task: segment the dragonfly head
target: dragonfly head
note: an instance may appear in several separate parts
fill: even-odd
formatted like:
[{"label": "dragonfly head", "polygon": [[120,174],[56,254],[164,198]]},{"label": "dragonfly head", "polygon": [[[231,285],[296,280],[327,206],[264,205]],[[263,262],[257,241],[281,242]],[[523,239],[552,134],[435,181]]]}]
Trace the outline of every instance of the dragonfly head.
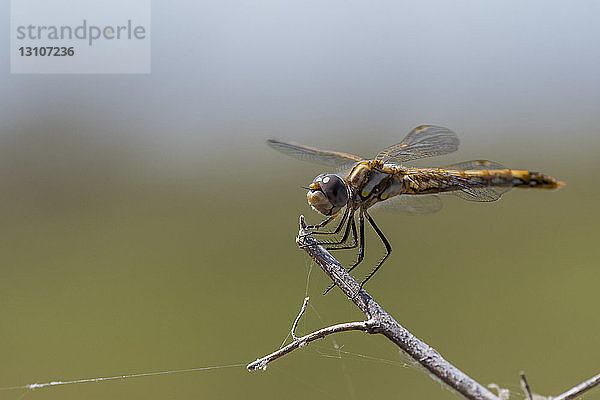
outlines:
[{"label": "dragonfly head", "polygon": [[335,214],[349,202],[348,190],[346,184],[342,178],[334,174],[322,174],[317,176],[309,186],[309,191],[307,194],[307,199],[312,208],[321,213],[328,216]]}]

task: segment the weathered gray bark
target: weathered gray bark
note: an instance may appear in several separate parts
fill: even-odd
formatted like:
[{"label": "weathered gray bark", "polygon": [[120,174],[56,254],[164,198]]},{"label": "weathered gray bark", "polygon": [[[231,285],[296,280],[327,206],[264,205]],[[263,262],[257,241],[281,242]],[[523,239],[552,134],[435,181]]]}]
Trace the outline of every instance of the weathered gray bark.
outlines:
[{"label": "weathered gray bark", "polygon": [[[474,400],[500,400],[499,398],[473,379],[448,362],[434,349],[413,335],[396,321],[364,290],[359,291],[360,285],[331,254],[318,244],[316,240],[307,229],[303,216],[300,216],[300,230],[296,241],[331,279],[366,316],[367,320],[363,322],[353,322],[336,325],[319,330],[302,337],[296,338],[292,330],[293,342],[286,346],[264,357],[258,359],[247,366],[248,370],[265,369],[269,362],[281,357],[298,348],[306,346],[310,342],[334,333],[354,330],[358,330],[373,334],[381,334],[387,337],[414,360],[427,369],[430,373],[467,398]],[[590,379],[562,394],[553,398],[553,400],[570,400],[600,383],[600,374]],[[304,306],[295,322],[294,327],[305,308],[306,298]]]}]

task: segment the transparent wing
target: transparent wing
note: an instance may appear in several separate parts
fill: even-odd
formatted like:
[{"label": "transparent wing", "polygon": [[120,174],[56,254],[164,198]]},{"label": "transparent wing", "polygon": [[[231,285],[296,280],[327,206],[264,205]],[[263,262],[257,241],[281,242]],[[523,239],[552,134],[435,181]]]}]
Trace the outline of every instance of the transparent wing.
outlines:
[{"label": "transparent wing", "polygon": [[440,210],[443,204],[439,196],[431,194],[419,195],[410,195],[406,194],[396,196],[381,202],[373,206],[373,209],[389,211],[391,212],[412,215],[418,215],[434,213]]},{"label": "transparent wing", "polygon": [[364,159],[358,156],[341,152],[324,150],[291,142],[285,142],[274,139],[268,139],[267,144],[274,149],[292,157],[302,160],[330,166],[341,167],[348,166],[360,161],[364,161]]},{"label": "transparent wing", "polygon": [[505,166],[497,162],[486,160],[471,160],[453,164],[443,167],[444,169],[455,170],[498,170],[507,169]]},{"label": "transparent wing", "polygon": [[[461,179],[457,177],[455,178],[459,180],[458,185],[463,187],[463,189],[446,193],[468,201],[485,202],[490,202],[498,200],[502,195],[510,190],[512,186],[508,184],[503,185],[485,186],[477,185],[470,181]],[[449,165],[443,168],[450,170],[501,170],[508,169],[501,164],[493,161],[485,160],[473,160],[462,162]]]},{"label": "transparent wing", "polygon": [[384,162],[401,163],[412,160],[427,157],[443,155],[454,152],[458,149],[459,141],[455,133],[446,128],[432,125],[421,125],[414,129],[399,143],[388,147],[383,150],[376,156],[376,160]]},{"label": "transparent wing", "polygon": [[449,192],[444,192],[453,195],[457,197],[468,201],[483,202],[491,202],[499,200],[502,195],[511,189],[501,190],[497,187],[475,187],[471,186],[460,190]]}]

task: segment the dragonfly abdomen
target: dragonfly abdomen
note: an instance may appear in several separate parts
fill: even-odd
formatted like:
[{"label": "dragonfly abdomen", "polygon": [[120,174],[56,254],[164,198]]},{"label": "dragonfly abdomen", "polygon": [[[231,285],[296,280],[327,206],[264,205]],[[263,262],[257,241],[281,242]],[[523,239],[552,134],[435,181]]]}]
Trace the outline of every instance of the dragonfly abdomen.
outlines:
[{"label": "dragonfly abdomen", "polygon": [[483,187],[500,187],[509,188],[513,187],[524,188],[532,188],[553,189],[564,186],[563,183],[547,175],[534,171],[522,170],[503,169],[499,170],[475,170],[453,171],[446,171],[465,180],[465,184]]},{"label": "dragonfly abdomen", "polygon": [[520,188],[534,188],[553,189],[561,187],[565,185],[564,183],[557,180],[552,177],[538,172],[523,170],[511,170],[511,173],[513,182],[512,186]]},{"label": "dragonfly abdomen", "polygon": [[547,175],[533,171],[505,169],[485,170],[463,170],[441,169],[415,169],[406,170],[402,178],[404,185],[403,192],[407,194],[430,194],[446,192],[464,191],[468,193],[470,189],[487,188],[496,188],[503,192],[513,187],[554,189],[565,185],[563,183]]}]

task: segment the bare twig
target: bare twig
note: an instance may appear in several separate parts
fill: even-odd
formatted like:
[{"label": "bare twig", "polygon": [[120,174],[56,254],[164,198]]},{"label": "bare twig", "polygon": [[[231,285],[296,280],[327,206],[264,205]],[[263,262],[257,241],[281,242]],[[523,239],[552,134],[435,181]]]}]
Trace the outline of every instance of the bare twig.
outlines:
[{"label": "bare twig", "polygon": [[367,317],[368,321],[337,325],[317,331],[298,339],[283,348],[248,365],[249,370],[265,368],[268,363],[315,339],[320,338],[332,333],[350,330],[360,330],[372,333],[379,333],[384,335],[439,379],[447,384],[469,399],[480,400],[499,400],[491,392],[448,362],[435,350],[414,336],[399,324],[369,296],[365,290],[359,290],[360,286],[335,258],[321,246],[316,244],[316,240],[307,229],[303,216],[300,216],[300,231],[296,240],[298,245],[302,247],[334,282],[355,304]]},{"label": "bare twig", "polygon": [[[268,364],[298,348],[303,347],[313,341],[334,333],[357,330],[373,334],[378,333],[385,336],[433,375],[461,394],[468,399],[477,400],[499,400],[499,398],[477,382],[447,361],[434,349],[413,335],[392,318],[356,281],[332,255],[321,246],[308,230],[303,216],[300,216],[300,231],[296,241],[333,281],[366,316],[368,320],[361,322],[353,322],[334,325],[298,338],[294,333],[299,320],[306,309],[308,298],[305,299],[303,306],[292,327],[293,342],[286,346],[264,357],[258,359],[247,366],[248,370],[266,369]],[[552,398],[554,400],[569,400],[600,384],[600,373],[560,395]],[[530,400],[532,395],[525,376],[521,373],[521,380],[527,396]]]},{"label": "bare twig", "polygon": [[302,307],[293,324],[291,330],[291,335],[294,341],[300,340],[299,339],[295,334],[295,330],[296,332],[297,325],[300,319],[304,313],[306,309],[309,299],[307,296],[304,300]]},{"label": "bare twig", "polygon": [[521,386],[523,390],[527,397],[527,400],[533,400],[533,398],[530,387],[528,383],[525,375],[524,372],[521,372],[520,374]]},{"label": "bare twig", "polygon": [[591,389],[599,384],[600,384],[600,374],[598,374],[585,381],[580,384],[557,396],[553,397],[553,400],[568,400],[573,399]]},{"label": "bare twig", "polygon": [[281,357],[298,348],[306,346],[313,341],[335,333],[356,330],[367,332],[371,332],[373,323],[372,321],[364,321],[360,322],[354,322],[338,324],[325,328],[319,330],[298,338],[288,345],[278,350],[247,365],[247,369],[251,371],[261,369],[265,369],[269,363]]}]

